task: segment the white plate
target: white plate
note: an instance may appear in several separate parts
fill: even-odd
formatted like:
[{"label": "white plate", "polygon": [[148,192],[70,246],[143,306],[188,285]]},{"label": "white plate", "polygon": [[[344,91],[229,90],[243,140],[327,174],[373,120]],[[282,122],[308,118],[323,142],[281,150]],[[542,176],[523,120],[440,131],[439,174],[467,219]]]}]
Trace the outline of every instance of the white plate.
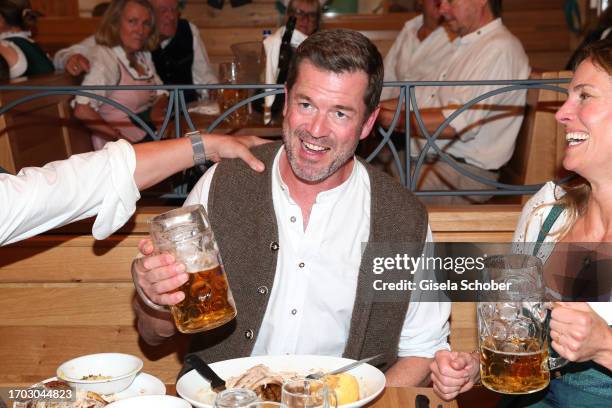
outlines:
[{"label": "white plate", "polygon": [[[250,357],[228,360],[210,364],[211,368],[222,378],[226,379],[241,374],[248,369],[258,364],[264,364],[274,371],[290,371],[307,374],[313,371],[326,371],[338,368],[355,361],[338,357],[303,355],[288,355],[284,356],[264,356]],[[383,391],[385,384],[385,376],[380,370],[368,364],[363,364],[349,371],[356,378],[359,384],[361,399],[353,403],[341,405],[344,408],[356,408],[361,407],[371,401]],[[210,384],[198,374],[195,370],[191,370],[180,378],[176,385],[176,389],[179,395],[197,408],[212,408],[212,401],[205,401],[200,397],[210,392]]]},{"label": "white plate", "polygon": [[[166,395],[166,388],[163,382],[155,376],[142,372],[140,372],[135,378],[128,388],[118,393],[104,396],[104,399],[111,402],[144,395]],[[42,381],[42,383],[46,383],[50,381],[58,380],[57,376]]]}]

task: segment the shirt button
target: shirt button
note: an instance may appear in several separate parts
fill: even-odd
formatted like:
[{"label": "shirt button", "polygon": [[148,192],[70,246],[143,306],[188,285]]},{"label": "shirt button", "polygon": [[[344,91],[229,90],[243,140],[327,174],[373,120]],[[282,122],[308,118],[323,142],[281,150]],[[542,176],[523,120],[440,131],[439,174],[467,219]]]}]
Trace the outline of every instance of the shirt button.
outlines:
[{"label": "shirt button", "polygon": [[305,264],[304,262],[300,262],[299,265],[300,268],[304,268]]},{"label": "shirt button", "polygon": [[257,288],[258,293],[262,295],[266,295],[268,292],[269,291],[267,287],[265,286],[261,286]]},{"label": "shirt button", "polygon": [[293,223],[295,223],[297,219],[295,216],[291,216],[293,217],[290,217],[290,221]]},{"label": "shirt button", "polygon": [[270,243],[270,249],[273,251],[277,251],[279,250],[279,246],[278,242],[277,242],[274,241]]},{"label": "shirt button", "polygon": [[291,312],[292,315],[296,315],[297,314],[297,310],[296,309],[292,309]]},{"label": "shirt button", "polygon": [[247,330],[246,330],[244,334],[245,338],[250,340],[251,339],[252,339],[254,335],[254,331],[251,329]]}]

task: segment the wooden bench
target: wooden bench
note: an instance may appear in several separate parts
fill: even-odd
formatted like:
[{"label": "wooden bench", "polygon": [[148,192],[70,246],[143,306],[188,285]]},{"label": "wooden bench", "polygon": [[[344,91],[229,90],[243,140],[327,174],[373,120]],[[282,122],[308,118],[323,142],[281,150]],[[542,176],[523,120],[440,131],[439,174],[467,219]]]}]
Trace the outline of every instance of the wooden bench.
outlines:
[{"label": "wooden bench", "polygon": [[[511,160],[500,170],[500,182],[518,185],[540,184],[551,180],[560,179],[568,174],[562,167],[562,161],[566,144],[564,126],[558,123],[554,115],[566,99],[565,93],[542,89],[530,89],[527,93],[527,100],[525,116],[521,128],[517,137],[515,149]],[[530,79],[550,79],[571,78],[572,74],[570,71],[556,71],[552,72],[538,72],[531,74]],[[515,196],[513,202],[522,203],[529,199],[529,196]],[[509,202],[508,198],[500,199],[496,198],[493,202]],[[567,88],[567,84],[558,84],[562,88]]]},{"label": "wooden bench", "polygon": [[[81,354],[114,351],[134,354],[142,357],[145,362],[144,370],[168,382],[174,381],[189,340],[189,336],[178,336],[160,347],[150,347],[139,341],[131,305],[134,292],[129,272],[130,264],[137,251],[137,242],[146,235],[148,218],[168,209],[161,207],[141,207],[128,224],[107,240],[95,241],[91,235],[91,220],[83,221],[19,243],[0,248],[0,360],[2,364],[0,384],[32,383],[54,375],[61,362]],[[436,241],[509,242],[520,211],[519,206],[480,206],[452,209],[432,208],[430,220]],[[454,349],[472,351],[477,345],[474,304],[457,302],[453,306],[450,341]]]},{"label": "wooden bench", "polygon": [[[20,104],[0,116],[0,166],[12,173],[16,173],[22,168],[28,166],[41,166],[51,161],[65,159],[74,154],[93,150],[88,132],[84,126],[73,117],[69,102],[73,97],[69,95],[49,95]],[[11,81],[10,85],[37,86],[62,86],[78,84],[77,80],[65,74],[56,73],[36,77],[19,79]],[[0,91],[0,106],[4,106],[34,92],[22,90],[10,91]]]}]

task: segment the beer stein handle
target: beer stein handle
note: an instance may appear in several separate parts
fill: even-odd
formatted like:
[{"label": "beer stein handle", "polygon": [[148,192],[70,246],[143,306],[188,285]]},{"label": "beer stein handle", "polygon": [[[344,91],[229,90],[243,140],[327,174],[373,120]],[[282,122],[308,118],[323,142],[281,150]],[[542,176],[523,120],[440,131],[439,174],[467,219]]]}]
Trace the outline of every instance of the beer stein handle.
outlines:
[{"label": "beer stein handle", "polygon": [[166,306],[159,305],[150,300],[138,283],[137,280],[135,267],[134,263],[141,259],[139,258],[133,260],[131,269],[132,279],[135,289],[140,299],[144,302],[146,306],[157,311],[168,313],[170,313],[170,309]]},{"label": "beer stein handle", "polygon": [[549,355],[548,360],[548,364],[549,370],[554,370],[562,367],[568,364],[568,360],[562,357],[556,352],[552,346],[552,340],[550,332],[550,324],[552,309],[552,305],[549,303],[548,305],[545,326],[547,332],[548,346],[548,353]]}]

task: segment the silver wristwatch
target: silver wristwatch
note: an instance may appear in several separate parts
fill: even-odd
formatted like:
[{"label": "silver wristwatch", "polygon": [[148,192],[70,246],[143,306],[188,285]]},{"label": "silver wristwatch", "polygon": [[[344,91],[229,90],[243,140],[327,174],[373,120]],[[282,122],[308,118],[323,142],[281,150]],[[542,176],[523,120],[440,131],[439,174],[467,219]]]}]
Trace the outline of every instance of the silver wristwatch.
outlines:
[{"label": "silver wristwatch", "polygon": [[194,166],[200,166],[206,164],[206,157],[205,152],[204,145],[201,132],[198,130],[186,133],[184,136],[189,138],[191,142],[193,153]]}]

